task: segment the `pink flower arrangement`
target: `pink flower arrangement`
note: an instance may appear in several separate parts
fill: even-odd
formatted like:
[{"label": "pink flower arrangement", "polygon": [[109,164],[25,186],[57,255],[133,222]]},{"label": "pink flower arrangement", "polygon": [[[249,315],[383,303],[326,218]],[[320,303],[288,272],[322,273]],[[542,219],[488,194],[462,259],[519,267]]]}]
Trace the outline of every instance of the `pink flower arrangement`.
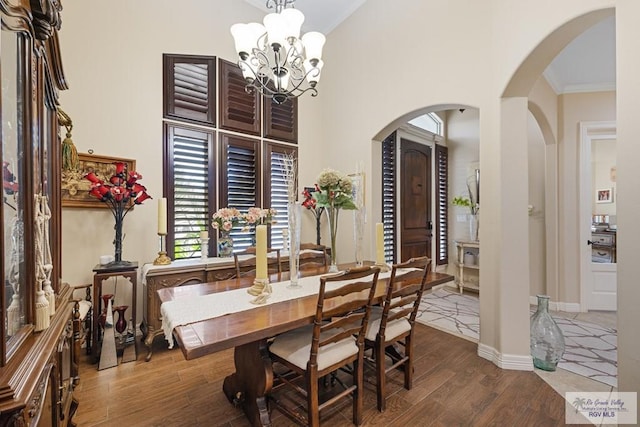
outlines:
[{"label": "pink flower arrangement", "polygon": [[242,215],[242,221],[246,224],[242,231],[248,231],[249,229],[259,225],[275,224],[276,222],[274,218],[277,214],[277,210],[270,208],[265,209],[257,207],[250,207],[247,213]]},{"label": "pink flower arrangement", "polygon": [[212,215],[212,226],[216,229],[228,232],[235,226],[239,224],[243,216],[239,210],[235,208],[225,208],[220,209]]}]

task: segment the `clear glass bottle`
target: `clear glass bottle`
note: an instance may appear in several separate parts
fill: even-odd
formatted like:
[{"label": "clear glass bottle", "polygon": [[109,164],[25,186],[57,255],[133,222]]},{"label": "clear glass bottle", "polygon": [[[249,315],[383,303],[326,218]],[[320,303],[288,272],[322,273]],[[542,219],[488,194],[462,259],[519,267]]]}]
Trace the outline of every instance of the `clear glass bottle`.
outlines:
[{"label": "clear glass bottle", "polygon": [[530,347],[534,365],[537,368],[548,371],[554,371],[565,350],[565,342],[562,332],[550,314],[548,308],[549,300],[549,296],[545,295],[537,295],[537,299],[538,303],[537,310],[531,317],[530,332]]}]

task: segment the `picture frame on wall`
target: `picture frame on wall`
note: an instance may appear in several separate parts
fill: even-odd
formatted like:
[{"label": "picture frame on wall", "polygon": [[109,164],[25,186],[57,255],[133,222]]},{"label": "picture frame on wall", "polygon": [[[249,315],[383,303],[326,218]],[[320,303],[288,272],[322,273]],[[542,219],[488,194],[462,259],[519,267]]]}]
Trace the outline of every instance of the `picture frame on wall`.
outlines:
[{"label": "picture frame on wall", "polygon": [[135,171],[136,165],[136,160],[101,155],[78,153],[79,162],[77,170],[62,171],[62,187],[61,191],[62,201],[62,207],[81,208],[89,208],[108,209],[109,205],[94,197],[90,196],[91,182],[84,178],[87,173],[93,172],[101,179],[108,182],[110,177],[115,173],[115,167],[114,162],[122,162],[126,164],[127,171]]},{"label": "picture frame on wall", "polygon": [[612,203],[613,201],[613,188],[602,188],[604,189],[600,189],[596,190],[596,203]]}]

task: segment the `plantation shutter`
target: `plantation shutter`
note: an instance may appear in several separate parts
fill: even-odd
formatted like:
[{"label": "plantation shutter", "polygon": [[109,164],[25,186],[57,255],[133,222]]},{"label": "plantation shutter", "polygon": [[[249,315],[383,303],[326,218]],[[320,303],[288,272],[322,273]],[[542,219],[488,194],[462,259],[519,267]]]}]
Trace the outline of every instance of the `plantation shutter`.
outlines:
[{"label": "plantation shutter", "polygon": [[[243,213],[247,212],[250,207],[260,206],[260,191],[261,187],[259,157],[259,141],[225,134],[222,138],[222,149],[220,174],[221,190],[221,197],[220,206],[237,208]],[[234,243],[234,251],[244,250],[253,243],[254,231],[234,228],[231,233]]]},{"label": "plantation shutter", "polygon": [[165,167],[173,171],[166,176],[172,177],[170,182],[164,183],[169,195],[174,195],[168,198],[168,224],[173,224],[173,232],[167,236],[167,244],[168,252],[172,258],[179,259],[201,257],[200,248],[199,233],[203,230],[209,230],[209,219],[212,208],[209,202],[215,200],[215,183],[214,176],[208,173],[209,158],[213,153],[213,133],[169,124],[165,124],[165,132],[167,144],[166,150],[169,155],[169,160]]},{"label": "plantation shutter", "polygon": [[184,55],[170,55],[164,54],[163,59],[164,69],[163,73],[164,97],[164,117],[169,118],[183,120],[195,123],[215,126],[216,108],[215,76],[216,72],[215,57],[199,57]]},{"label": "plantation shutter", "polygon": [[394,132],[382,142],[382,217],[384,232],[384,244],[385,260],[391,263],[395,262],[397,251],[396,234],[395,232],[397,212],[396,203],[397,192],[396,187],[396,168],[397,164],[396,149],[396,133]]},{"label": "plantation shutter", "polygon": [[220,111],[221,109],[220,128],[234,130],[253,135],[259,135],[260,131],[260,101],[259,92],[255,90],[249,94],[245,89],[246,84],[241,71],[237,64],[220,60]]},{"label": "plantation shutter", "polygon": [[436,265],[448,264],[448,150],[446,146],[436,145],[435,148],[437,177],[436,175],[436,219],[437,223],[436,238]]},{"label": "plantation shutter", "polygon": [[285,180],[285,175],[284,162],[285,156],[293,154],[297,158],[297,149],[271,143],[266,144],[265,161],[265,176],[269,177],[270,181],[269,185],[265,187],[265,207],[273,208],[277,210],[276,223],[271,226],[270,246],[274,248],[284,248],[283,230],[288,228],[288,195],[287,184]]},{"label": "plantation shutter", "polygon": [[268,138],[276,139],[288,142],[297,143],[297,139],[298,127],[297,129],[298,120],[297,116],[298,112],[297,106],[298,102],[296,98],[290,99],[281,104],[275,104],[269,98],[264,98],[264,136]]}]

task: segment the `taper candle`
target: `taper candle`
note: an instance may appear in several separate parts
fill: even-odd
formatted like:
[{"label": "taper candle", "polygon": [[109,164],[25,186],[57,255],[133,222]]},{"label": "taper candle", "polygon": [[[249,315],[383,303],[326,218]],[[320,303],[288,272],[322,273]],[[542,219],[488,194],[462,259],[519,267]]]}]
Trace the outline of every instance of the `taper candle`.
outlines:
[{"label": "taper candle", "polygon": [[167,235],[167,198],[160,198],[158,201],[158,229],[157,233],[160,235]]},{"label": "taper candle", "polygon": [[167,200],[165,197],[161,197],[158,201],[158,234],[163,235],[163,236],[167,234]]},{"label": "taper candle", "polygon": [[267,279],[267,225],[258,225],[256,228],[256,279]]},{"label": "taper candle", "polygon": [[376,223],[376,264],[385,264],[384,243],[384,227],[382,223]]}]

